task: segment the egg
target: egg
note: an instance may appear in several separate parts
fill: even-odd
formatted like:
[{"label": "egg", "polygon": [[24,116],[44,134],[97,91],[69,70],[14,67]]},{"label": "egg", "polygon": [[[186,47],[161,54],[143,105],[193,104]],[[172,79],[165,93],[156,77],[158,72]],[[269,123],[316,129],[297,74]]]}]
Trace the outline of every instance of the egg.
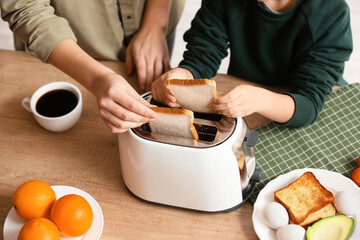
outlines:
[{"label": "egg", "polygon": [[278,229],[276,235],[278,240],[305,240],[305,234],[306,232],[304,228],[298,225],[294,224],[287,224],[289,225],[282,226]]},{"label": "egg", "polygon": [[286,209],[280,204],[276,202],[270,202],[265,205],[263,213],[264,218],[267,225],[272,228],[275,229],[279,228],[280,226],[287,225],[289,222],[289,217]]},{"label": "egg", "polygon": [[348,191],[342,191],[335,194],[335,196],[334,205],[338,212],[347,215],[354,215],[358,212],[360,212],[360,201],[356,195],[352,192]]}]

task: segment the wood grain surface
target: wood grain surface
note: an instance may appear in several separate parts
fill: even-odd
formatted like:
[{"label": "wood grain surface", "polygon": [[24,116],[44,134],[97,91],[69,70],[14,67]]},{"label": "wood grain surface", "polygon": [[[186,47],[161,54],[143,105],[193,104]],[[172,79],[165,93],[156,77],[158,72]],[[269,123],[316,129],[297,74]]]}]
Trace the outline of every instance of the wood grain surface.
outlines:
[{"label": "wood grain surface", "polygon": [[[49,64],[45,64],[24,52],[20,52],[0,50],[0,193],[0,235],[2,239],[4,221],[12,206],[11,200],[13,192],[23,182],[34,179],[40,179],[52,185],[65,185],[77,187],[87,192],[95,198],[101,206],[104,216],[104,227],[101,239],[105,240],[166,239],[223,239],[257,239],[251,220],[252,214],[252,206],[248,203],[237,210],[230,213],[204,213],[152,204],[136,199],[127,192],[122,179],[120,166],[117,137],[107,129],[100,118],[95,98],[79,84],[69,77]],[[77,85],[83,94],[83,111],[79,122],[69,131],[62,133],[54,133],[46,130],[38,125],[30,113],[22,107],[21,100],[26,97],[30,97],[35,90],[44,84],[54,81],[66,81]],[[239,79],[225,75],[220,75],[215,78],[218,83],[218,91],[222,92],[242,82]],[[268,121],[255,115],[246,119],[252,129]],[[124,64],[117,62],[101,62],[121,74],[125,73]],[[139,90],[135,76],[127,78],[135,89]]]}]

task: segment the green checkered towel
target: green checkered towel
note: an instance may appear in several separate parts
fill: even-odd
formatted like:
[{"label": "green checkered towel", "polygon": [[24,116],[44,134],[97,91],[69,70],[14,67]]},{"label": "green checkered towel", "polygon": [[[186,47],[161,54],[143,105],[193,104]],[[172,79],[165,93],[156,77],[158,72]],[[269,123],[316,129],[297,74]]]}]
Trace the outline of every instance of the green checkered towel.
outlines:
[{"label": "green checkered towel", "polygon": [[319,114],[316,120],[312,125],[299,129],[285,127],[272,122],[255,130],[259,131],[259,141],[255,148],[255,156],[257,160],[257,169],[262,169],[262,180],[256,186],[253,194],[250,199],[253,203],[262,188],[270,181],[280,175],[296,169],[307,168],[312,168],[325,169],[343,174],[348,178],[356,167],[356,160],[360,154],[360,83],[355,83],[344,87],[328,96],[322,110]]}]

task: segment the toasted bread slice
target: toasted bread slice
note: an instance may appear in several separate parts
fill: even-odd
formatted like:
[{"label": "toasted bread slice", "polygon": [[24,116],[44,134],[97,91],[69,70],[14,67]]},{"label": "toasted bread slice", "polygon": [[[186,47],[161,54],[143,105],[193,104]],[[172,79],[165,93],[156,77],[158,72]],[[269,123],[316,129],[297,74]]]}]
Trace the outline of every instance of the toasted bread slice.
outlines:
[{"label": "toasted bread slice", "polygon": [[302,223],[310,214],[319,210],[334,201],[334,195],[324,187],[320,183],[312,172],[305,172],[301,177],[296,180],[286,187],[279,190],[274,193],[275,200],[282,204],[288,211],[291,217],[296,224]]},{"label": "toasted bread slice", "polygon": [[[312,224],[320,219],[335,215],[336,213],[336,209],[332,203],[329,204],[319,210],[308,215],[308,217],[302,222],[297,225],[299,225],[305,228]],[[290,224],[294,224],[295,223],[290,217]]]},{"label": "toasted bread slice", "polygon": [[198,140],[198,135],[196,130],[193,124],[194,120],[194,116],[192,111],[186,109],[182,109],[159,107],[154,107],[150,108],[156,113],[156,119],[148,123],[150,127],[151,132],[161,134],[173,136],[177,137],[188,138]]},{"label": "toasted bread slice", "polygon": [[214,80],[204,79],[171,79],[166,81],[167,87],[176,99],[177,103],[179,103],[181,107],[187,109],[191,110],[195,112],[208,113],[214,112],[209,108],[209,104],[210,104],[213,98],[217,96],[216,83]]}]

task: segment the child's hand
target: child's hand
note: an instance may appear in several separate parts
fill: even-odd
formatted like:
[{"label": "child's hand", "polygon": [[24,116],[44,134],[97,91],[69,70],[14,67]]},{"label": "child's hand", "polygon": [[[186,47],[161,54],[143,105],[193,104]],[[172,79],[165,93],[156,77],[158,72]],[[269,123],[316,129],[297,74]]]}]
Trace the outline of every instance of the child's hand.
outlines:
[{"label": "child's hand", "polygon": [[238,118],[246,116],[258,111],[260,107],[262,101],[261,94],[262,88],[257,87],[249,85],[239,85],[234,88],[215,98],[213,100],[210,106],[216,113],[224,115],[229,117]]},{"label": "child's hand", "polygon": [[152,94],[153,98],[157,101],[165,104],[169,106],[170,107],[180,107],[180,106],[176,101],[175,97],[171,94],[170,90],[166,87],[166,80],[171,79],[193,79],[193,75],[192,74],[189,70],[182,68],[175,68],[165,73],[159,78],[153,82],[151,89],[152,89]]}]

